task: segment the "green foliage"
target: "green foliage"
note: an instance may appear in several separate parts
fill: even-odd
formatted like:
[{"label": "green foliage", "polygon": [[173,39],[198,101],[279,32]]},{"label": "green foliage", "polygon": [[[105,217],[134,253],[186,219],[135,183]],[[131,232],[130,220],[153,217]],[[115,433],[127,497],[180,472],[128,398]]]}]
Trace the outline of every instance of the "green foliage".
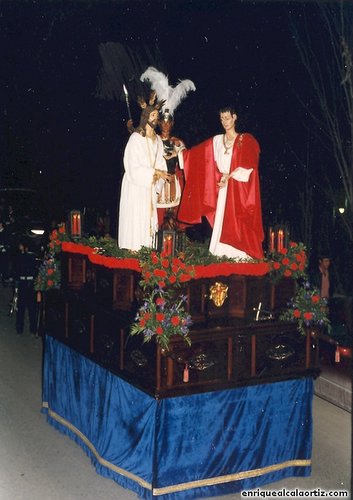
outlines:
[{"label": "green foliage", "polygon": [[291,299],[288,309],[282,313],[279,319],[288,321],[296,321],[298,324],[298,329],[301,334],[305,335],[306,329],[315,326],[330,328],[330,322],[327,313],[327,300],[320,296],[318,289],[312,288],[307,281],[303,285],[298,287],[296,293],[295,297]]}]

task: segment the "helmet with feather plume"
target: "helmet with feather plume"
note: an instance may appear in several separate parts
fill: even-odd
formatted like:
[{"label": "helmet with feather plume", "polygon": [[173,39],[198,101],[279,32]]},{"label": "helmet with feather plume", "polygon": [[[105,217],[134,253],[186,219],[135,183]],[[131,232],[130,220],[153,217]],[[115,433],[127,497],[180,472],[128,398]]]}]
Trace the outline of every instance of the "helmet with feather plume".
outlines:
[{"label": "helmet with feather plume", "polygon": [[168,77],[150,65],[140,78],[141,81],[149,81],[151,88],[155,92],[158,98],[163,101],[161,111],[163,118],[167,121],[173,119],[174,112],[181,102],[186,96],[189,91],[194,91],[197,89],[191,80],[180,80],[175,87],[169,85]]}]

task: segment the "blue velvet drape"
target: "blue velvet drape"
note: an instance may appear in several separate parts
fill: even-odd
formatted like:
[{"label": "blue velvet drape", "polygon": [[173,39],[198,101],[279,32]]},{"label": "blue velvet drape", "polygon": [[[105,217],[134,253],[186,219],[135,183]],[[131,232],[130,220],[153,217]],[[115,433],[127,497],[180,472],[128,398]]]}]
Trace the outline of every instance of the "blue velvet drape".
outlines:
[{"label": "blue velvet drape", "polygon": [[46,337],[43,379],[43,409],[50,424],[71,437],[85,449],[99,473],[136,492],[140,497],[167,500],[183,499],[219,495],[253,488],[290,476],[308,476],[311,470],[313,380],[308,378],[165,399],[158,401],[52,338]]}]

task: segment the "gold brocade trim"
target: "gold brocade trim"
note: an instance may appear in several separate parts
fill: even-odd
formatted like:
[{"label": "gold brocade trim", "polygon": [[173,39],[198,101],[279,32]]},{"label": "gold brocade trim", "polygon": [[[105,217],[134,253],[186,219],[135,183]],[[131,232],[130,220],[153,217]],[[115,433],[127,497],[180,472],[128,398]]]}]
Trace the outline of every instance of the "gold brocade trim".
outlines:
[{"label": "gold brocade trim", "polygon": [[50,416],[52,418],[62,425],[68,428],[74,433],[84,442],[94,455],[100,464],[113,471],[134,481],[143,487],[149,490],[152,490],[152,485],[144,480],[133,474],[109,462],[100,456],[93,444],[89,441],[85,435],[69,422],[50,409],[47,402],[43,402],[42,405],[44,408],[48,408],[48,413]]},{"label": "gold brocade trim", "polygon": [[184,491],[190,489],[200,487],[211,486],[224,483],[228,483],[233,481],[246,479],[262,475],[289,467],[297,466],[296,467],[311,466],[311,459],[298,460],[291,460],[274,465],[248,471],[241,472],[223,476],[184,483],[161,488],[153,488],[153,495],[161,495],[169,493]]},{"label": "gold brocade trim", "polygon": [[48,409],[48,414],[55,420],[75,433],[88,447],[92,452],[100,464],[113,471],[134,481],[143,487],[151,491],[154,496],[183,491],[199,487],[206,487],[246,479],[263,475],[268,473],[278,471],[290,467],[304,467],[311,466],[311,459],[299,459],[286,461],[282,463],[242,472],[206,479],[173,485],[160,488],[152,488],[152,485],[135,475],[123,469],[122,469],[102,458],[97,451],[92,443],[74,426],[69,422],[50,409],[47,402],[42,402],[42,407]]}]

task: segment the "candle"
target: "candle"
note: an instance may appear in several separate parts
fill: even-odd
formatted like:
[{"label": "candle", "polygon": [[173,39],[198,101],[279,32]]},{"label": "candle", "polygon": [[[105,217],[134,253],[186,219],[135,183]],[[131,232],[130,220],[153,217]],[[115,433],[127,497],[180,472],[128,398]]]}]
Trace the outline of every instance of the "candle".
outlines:
[{"label": "candle", "polygon": [[80,236],[81,234],[81,215],[79,214],[76,215],[77,227],[77,236]]},{"label": "candle", "polygon": [[72,216],[72,236],[76,236],[77,232],[77,216],[78,215],[74,214]]},{"label": "candle", "polygon": [[171,255],[172,253],[172,236],[169,235],[164,238],[164,250],[167,255]]},{"label": "candle", "polygon": [[269,230],[269,252],[273,252],[275,248],[275,235],[274,231],[271,226]]},{"label": "candle", "polygon": [[283,230],[281,229],[279,229],[278,232],[277,250],[279,253],[282,250],[283,246]]}]

